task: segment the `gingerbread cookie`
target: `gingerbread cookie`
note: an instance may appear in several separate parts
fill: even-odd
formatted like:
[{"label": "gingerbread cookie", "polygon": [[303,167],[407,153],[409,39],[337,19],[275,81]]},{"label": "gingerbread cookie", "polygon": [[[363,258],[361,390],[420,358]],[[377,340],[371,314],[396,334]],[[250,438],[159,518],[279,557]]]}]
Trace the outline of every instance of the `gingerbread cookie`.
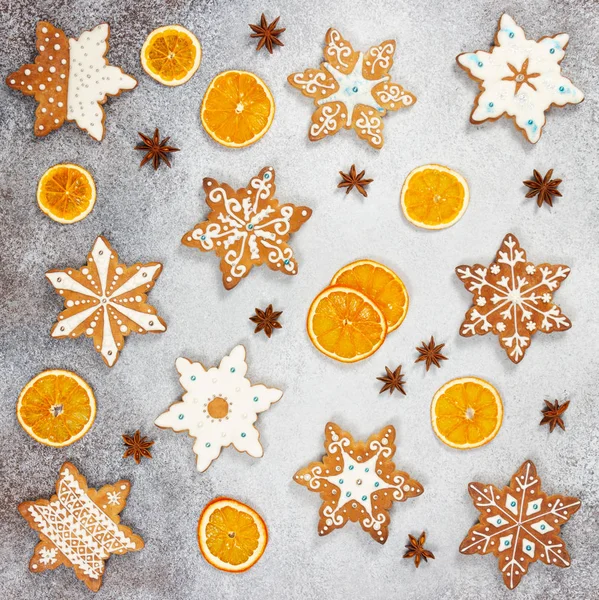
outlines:
[{"label": "gingerbread cookie", "polygon": [[38,53],[33,64],[27,64],[9,75],[6,80],[8,86],[34,98],[38,102],[34,130],[35,136],[43,136],[61,127],[65,120],[74,121],[94,139],[101,141],[105,133],[104,122],[105,114],[102,106],[109,96],[119,95],[121,91],[133,89],[138,82],[119,68],[110,65],[105,57],[108,49],[109,24],[103,23],[89,31],[85,31],[78,39],[68,39],[63,31],[48,22],[43,21],[38,23],[36,31]]},{"label": "gingerbread cookie", "polygon": [[245,376],[248,370],[244,345],[238,345],[222,359],[218,367],[204,368],[201,363],[182,358],[177,359],[176,368],[180,375],[180,383],[186,391],[181,400],[171,405],[168,410],[159,416],[154,423],[159,427],[171,429],[177,432],[186,432],[195,439],[193,450],[197,456],[197,471],[204,472],[220,454],[222,448],[232,445],[240,452],[245,452],[253,457],[261,457],[263,453],[258,431],[254,425],[258,418],[258,414],[265,411],[282,397],[283,392],[275,388],[269,388],[261,384],[253,385]]},{"label": "gingerbread cookie", "polygon": [[535,332],[551,333],[555,331],[565,331],[571,327],[571,322],[553,301],[553,294],[570,273],[570,268],[564,265],[534,264],[527,261],[526,254],[513,234],[507,234],[504,239],[493,263],[488,268],[478,264],[471,266],[462,265],[456,268],[456,274],[462,281],[466,289],[473,294],[473,304],[460,328],[460,334],[465,337],[493,333],[499,337],[500,344],[512,362],[521,362]]},{"label": "gingerbread cookie", "polygon": [[479,51],[459,54],[456,58],[458,65],[468,73],[479,85],[480,92],[476,98],[470,120],[474,124],[496,120],[505,115],[511,119],[529,142],[536,143],[539,139],[546,121],[545,112],[552,106],[561,106],[581,103],[584,98],[583,93],[561,74],[561,64],[570,37],[563,33],[552,36],[544,36],[537,41],[527,39],[524,32],[508,14],[502,14],[495,37],[495,44],[489,52]]},{"label": "gingerbread cookie", "polygon": [[298,230],[312,215],[310,207],[281,204],[275,197],[275,170],[271,167],[266,167],[256,176],[251,179],[247,187],[234,190],[226,183],[220,183],[211,178],[204,178],[203,185],[207,203],[211,210],[207,219],[185,234],[181,240],[184,245],[197,248],[204,252],[213,251],[221,259],[220,268],[223,275],[223,285],[228,291],[236,286],[242,278],[246,277],[252,268],[266,263],[269,268],[290,275],[297,274],[298,266],[288,242],[290,234]]},{"label": "gingerbread cookie", "polygon": [[310,141],[316,141],[335,134],[342,128],[354,129],[359,138],[366,140],[373,148],[380,149],[384,144],[382,119],[388,111],[395,111],[415,103],[416,97],[391,80],[389,72],[392,67],[396,44],[392,39],[372,47],[365,53],[355,51],[350,43],[336,29],[332,28],[327,31],[325,38],[324,61],[318,69],[308,69],[301,73],[294,73],[288,77],[288,82],[308,97],[312,98],[317,109],[313,114],[309,134]]},{"label": "gingerbread cookie", "polygon": [[319,511],[320,517],[318,528],[319,535],[324,536],[344,526],[348,520],[356,522],[378,542],[382,544],[386,541],[390,519],[388,511],[394,501],[401,502],[424,493],[422,485],[404,472],[396,470],[392,459],[395,453],[395,428],[389,425],[373,435],[365,442],[355,442],[350,434],[344,431],[336,423],[329,422],[325,428],[325,455],[321,462],[314,462],[297,472],[294,477],[296,482],[319,494],[323,502]]},{"label": "gingerbread cookie", "polygon": [[97,591],[101,587],[106,561],[111,554],[124,554],[128,552],[141,550],[144,546],[144,541],[129,528],[120,524],[119,514],[125,506],[130,489],[130,482],[123,480],[104,486],[98,490],[88,487],[86,479],[71,463],[65,461],[60,470],[60,475],[56,483],[56,494],[49,499],[22,502],[17,509],[35,531],[39,532],[40,538],[29,564],[31,572],[38,573],[64,565],[74,570],[77,578],[83,581],[91,591]]},{"label": "gingerbread cookie", "polygon": [[124,345],[124,338],[134,331],[140,334],[166,332],[166,324],[157,314],[155,308],[146,303],[147,293],[153,286],[162,269],[162,264],[153,262],[145,264],[137,263],[129,267],[118,262],[118,256],[104,237],[98,236],[87,260],[87,264],[79,270],[71,269],[47,271],[46,276],[59,294],[63,296],[65,309],[58,316],[58,320],[51,330],[52,337],[59,338],[84,336],[93,338],[95,348],[110,368],[115,364]]},{"label": "gingerbread cookie", "polygon": [[498,565],[502,573],[505,585],[514,590],[528,570],[529,564],[540,560],[546,564],[561,567],[570,567],[570,557],[560,536],[560,528],[582,506],[578,498],[556,495],[548,496],[543,490],[533,461],[526,461],[512,477],[510,485],[501,490],[493,485],[474,482],[469,484],[468,490],[475,506],[480,512],[479,522],[471,528],[459,547],[462,554],[494,554],[498,559]]}]

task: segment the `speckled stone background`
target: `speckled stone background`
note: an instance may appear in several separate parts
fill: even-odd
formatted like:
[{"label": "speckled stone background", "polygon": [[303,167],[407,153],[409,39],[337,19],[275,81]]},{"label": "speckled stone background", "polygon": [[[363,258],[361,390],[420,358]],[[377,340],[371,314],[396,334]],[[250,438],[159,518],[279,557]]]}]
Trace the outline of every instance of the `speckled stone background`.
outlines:
[{"label": "speckled stone background", "polygon": [[[9,600],[92,598],[92,593],[66,568],[35,576],[26,567],[38,538],[16,510],[21,501],[50,496],[62,461],[73,460],[94,487],[126,477],[133,486],[122,520],[146,540],[144,551],[110,558],[98,599],[155,600],[168,598],[237,599],[497,599],[598,598],[597,343],[598,137],[598,85],[599,5],[591,0],[441,2],[350,0],[213,1],[155,0],[86,1],[0,0],[0,197],[1,201],[0,270],[0,596]],[[542,140],[533,147],[506,120],[475,127],[467,122],[477,87],[454,63],[458,53],[490,46],[501,12],[507,11],[535,38],[564,31],[572,36],[562,68],[587,95],[582,105],[551,110]],[[4,86],[3,77],[34,57],[35,24],[47,18],[73,37],[105,20],[111,24],[109,60],[140,80],[137,89],[108,102],[106,139],[99,144],[71,124],[41,140],[32,135],[35,102]],[[266,164],[276,167],[279,199],[313,207],[313,217],[292,240],[301,268],[296,278],[258,268],[232,292],[223,291],[216,258],[182,246],[179,238],[207,213],[200,182],[208,175],[241,187]],[[130,336],[117,366],[108,370],[88,339],[52,340],[48,334],[62,303],[43,275],[50,268],[81,266],[97,234],[106,235],[125,262],[159,260],[165,267],[149,299],[169,325],[165,335]],[[391,422],[398,430],[397,463],[425,485],[423,496],[392,507],[389,541],[380,547],[354,523],[321,539],[317,534],[319,498],[291,481],[296,469],[322,456],[323,428],[330,419],[362,438]],[[458,545],[477,517],[466,490],[473,479],[503,485],[526,458],[535,460],[548,492],[579,496],[584,506],[562,530],[573,564],[564,570],[535,563],[513,593],[504,587],[494,556],[460,556]],[[464,339],[457,332],[471,298],[453,273],[458,264],[490,261],[507,231],[517,235],[533,261],[566,263],[573,269],[556,298],[574,324],[569,332],[537,336],[521,365],[512,365],[493,337]],[[416,105],[385,118],[385,148],[377,153],[348,131],[316,144],[306,140],[312,104],[286,83],[287,74],[320,63],[325,31],[336,25],[360,50],[390,37],[399,41],[393,77],[419,97]],[[228,448],[204,475],[195,471],[192,439],[153,427],[153,420],[182,393],[173,363],[180,355],[213,364],[240,342],[247,346],[251,378],[286,390],[283,399],[258,419],[266,454],[259,461]],[[364,256],[387,263],[403,277],[412,299],[406,321],[372,358],[348,367],[325,358],[309,343],[304,324],[309,303],[340,266]],[[13,410],[20,390],[35,374],[46,368],[72,369],[91,383],[99,402],[96,423],[84,439],[66,449],[47,448],[30,439],[19,426]],[[274,94],[278,107],[272,128],[260,142],[244,150],[227,150],[211,141],[197,118],[202,95],[215,74],[233,67],[262,75]],[[478,375],[494,383],[504,398],[505,420],[496,440],[481,449],[460,453],[441,444],[430,429],[429,406],[434,392],[450,378]],[[262,560],[246,574],[230,575],[215,570],[200,557],[195,528],[202,507],[217,495],[233,496],[252,505],[264,516],[269,528],[270,541]],[[398,202],[400,186],[412,167],[435,161],[459,170],[470,182],[471,204],[458,225],[441,232],[420,231],[404,221]],[[139,52],[146,35],[157,26],[179,22],[196,33],[205,50],[200,70],[186,85],[171,90],[153,81],[140,69]],[[50,165],[73,160],[92,171],[99,191],[95,209],[85,220],[69,227],[54,223],[41,213],[34,198],[38,178]],[[137,131],[152,132],[156,126],[179,147],[172,169],[138,169]],[[535,169],[563,178],[562,195],[551,210],[524,199],[523,182]],[[263,10],[270,20],[280,14],[285,46],[271,55],[256,52],[247,23],[257,22]],[[138,429],[155,440],[154,459],[138,465],[122,458],[121,434]],[[354,163],[374,179],[367,199],[337,190],[338,172]],[[270,339],[253,335],[249,315],[272,302],[282,313],[283,328]],[[427,374],[416,360],[415,346],[431,335],[445,344],[449,360]],[[408,535],[425,531],[436,560],[417,569],[401,558]],[[544,399],[571,399],[566,432],[539,427]],[[401,363],[407,374],[407,396],[379,396],[378,374]]]}]

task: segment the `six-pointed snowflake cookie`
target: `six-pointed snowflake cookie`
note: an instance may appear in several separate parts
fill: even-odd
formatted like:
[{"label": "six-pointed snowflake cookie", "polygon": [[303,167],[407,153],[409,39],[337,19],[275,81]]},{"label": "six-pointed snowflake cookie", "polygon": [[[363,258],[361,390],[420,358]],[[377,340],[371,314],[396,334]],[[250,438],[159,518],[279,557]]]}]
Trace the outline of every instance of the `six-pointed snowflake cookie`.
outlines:
[{"label": "six-pointed snowflake cookie", "polygon": [[540,560],[546,564],[561,567],[570,567],[570,557],[560,536],[560,528],[582,506],[578,498],[556,495],[548,496],[543,490],[533,461],[526,461],[512,477],[510,485],[501,490],[493,485],[474,482],[469,484],[468,490],[475,506],[480,512],[479,522],[471,528],[460,546],[460,552],[467,554],[494,554],[498,559],[498,565],[502,573],[505,584],[509,589],[515,588],[528,570],[529,564]]},{"label": "six-pointed snowflake cookie", "polygon": [[64,300],[64,309],[58,316],[58,322],[52,327],[51,336],[57,338],[76,337],[83,335],[93,338],[95,348],[110,368],[115,364],[124,345],[124,338],[134,331],[140,333],[160,333],[166,331],[166,324],[156,313],[155,308],[146,303],[146,294],[152,288],[162,269],[162,264],[154,262],[145,264],[137,263],[129,267],[118,262],[118,256],[104,237],[98,236],[87,259],[87,264],[79,270],[74,269],[52,270],[47,272],[46,276]]},{"label": "six-pointed snowflake cookie", "polygon": [[171,429],[177,432],[186,432],[195,439],[193,450],[197,457],[197,471],[204,472],[220,454],[222,448],[231,445],[240,452],[245,452],[253,457],[261,457],[263,453],[258,431],[254,425],[258,418],[258,414],[265,411],[282,397],[283,391],[260,384],[253,385],[245,376],[248,368],[245,358],[246,354],[244,346],[238,345],[222,359],[218,367],[204,368],[201,363],[182,358],[177,359],[176,367],[180,375],[180,383],[186,391],[181,400],[171,405],[168,410],[159,416],[154,423],[159,427]]},{"label": "six-pointed snowflake cookie", "polygon": [[536,143],[540,138],[545,121],[545,112],[552,106],[561,106],[580,103],[584,98],[583,93],[567,78],[562,75],[560,63],[564,57],[569,38],[567,34],[561,33],[550,37],[546,36],[537,41],[527,39],[524,32],[509,15],[503,14],[500,19],[493,48],[489,52],[481,51],[462,53],[456,59],[460,67],[479,83],[480,92],[476,98],[470,120],[474,125],[488,120],[493,121],[504,115],[512,119],[529,142]]},{"label": "six-pointed snowflake cookie", "polygon": [[378,542],[382,544],[387,540],[390,519],[388,510],[394,501],[401,502],[424,493],[422,485],[404,472],[396,470],[392,459],[396,451],[394,426],[386,426],[379,432],[370,436],[366,442],[354,441],[351,435],[330,421],[325,428],[325,455],[321,462],[314,462],[299,470],[294,477],[295,481],[309,490],[319,493],[322,500],[318,529],[319,535],[324,536],[344,526],[348,520],[356,522]]},{"label": "six-pointed snowflake cookie", "polygon": [[308,139],[315,141],[337,133],[341,128],[354,129],[360,139],[364,139],[374,148],[381,149],[384,143],[382,119],[388,111],[395,111],[415,103],[416,97],[391,80],[389,73],[392,66],[396,45],[395,40],[388,40],[370,48],[366,54],[355,51],[350,43],[336,29],[330,28],[325,37],[324,61],[318,69],[308,69],[301,73],[294,73],[288,77],[288,82],[308,97],[312,98],[317,109],[313,114]]},{"label": "six-pointed snowflake cookie", "polygon": [[91,591],[96,591],[101,587],[106,561],[111,554],[124,554],[128,552],[141,550],[144,546],[142,538],[120,523],[119,514],[125,506],[130,489],[130,482],[122,480],[97,490],[88,487],[86,479],[71,463],[66,462],[62,465],[56,485],[56,494],[50,498],[24,502],[19,505],[19,511],[33,529],[39,533],[40,538],[29,564],[31,572],[38,573],[64,565],[75,570],[76,577],[83,581]]},{"label": "six-pointed snowflake cookie", "polygon": [[36,30],[38,54],[32,64],[26,64],[17,71],[9,75],[6,80],[8,86],[34,98],[38,103],[34,130],[35,136],[43,136],[61,127],[65,120],[74,121],[94,139],[102,141],[105,131],[104,125],[105,115],[102,105],[107,101],[107,97],[119,95],[121,91],[134,89],[138,82],[117,67],[110,65],[105,57],[108,50],[109,24],[103,23],[91,30],[83,32],[78,39],[68,39],[63,31],[49,23],[43,21],[38,23]]},{"label": "six-pointed snowflake cookie", "polygon": [[473,304],[460,328],[460,334],[465,337],[484,335],[491,332],[499,337],[500,344],[512,362],[521,362],[535,332],[551,333],[555,331],[565,331],[571,327],[571,322],[553,301],[553,294],[570,273],[570,268],[564,265],[534,264],[527,261],[526,254],[513,234],[507,234],[498,250],[495,261],[488,268],[478,264],[471,266],[462,265],[456,268],[456,274],[462,281],[466,289],[473,294]]},{"label": "six-pointed snowflake cookie", "polygon": [[247,187],[235,190],[225,183],[220,183],[211,178],[204,178],[203,185],[207,203],[211,210],[206,221],[197,225],[183,236],[182,241],[184,245],[197,248],[202,252],[214,251],[221,260],[220,266],[224,287],[229,290],[236,286],[242,278],[247,276],[253,266],[258,266],[265,263],[271,269],[290,275],[298,274],[298,266],[288,242],[290,234],[298,230],[312,215],[310,207],[281,204],[275,197],[275,170],[271,167],[266,167],[256,176],[251,179]]}]

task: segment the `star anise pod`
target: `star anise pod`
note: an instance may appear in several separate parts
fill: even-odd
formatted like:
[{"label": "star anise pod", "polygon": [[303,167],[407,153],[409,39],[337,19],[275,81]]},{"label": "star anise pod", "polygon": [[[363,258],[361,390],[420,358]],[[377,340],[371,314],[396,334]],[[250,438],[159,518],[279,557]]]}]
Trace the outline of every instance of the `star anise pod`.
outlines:
[{"label": "star anise pod", "polygon": [[386,391],[388,391],[391,396],[396,389],[404,395],[406,395],[404,388],[405,383],[404,376],[401,372],[402,367],[400,364],[393,372],[385,365],[386,374],[381,377],[377,377],[378,380],[384,383],[379,393],[380,395]]},{"label": "star anise pod", "polygon": [[165,162],[169,168],[171,165],[167,154],[178,151],[180,149],[166,145],[170,137],[167,137],[160,142],[158,127],[157,129],[156,127],[153,138],[148,137],[140,132],[138,134],[144,142],[135,146],[135,149],[145,151],[146,153],[140,164],[140,168],[142,166],[151,160],[154,170],[157,170],[161,161]]},{"label": "star anise pod", "polygon": [[283,42],[278,37],[287,29],[283,28],[276,29],[280,17],[277,17],[272,23],[268,24],[264,14],[262,14],[260,24],[256,25],[250,24],[249,26],[254,33],[250,34],[250,37],[259,39],[256,50],[258,51],[264,46],[270,54],[273,54],[273,45],[284,46]]},{"label": "star anise pod", "polygon": [[546,202],[549,206],[553,206],[552,202],[554,197],[561,197],[562,195],[558,188],[562,181],[561,179],[551,179],[553,173],[553,169],[550,169],[543,178],[537,170],[533,170],[534,179],[524,181],[523,184],[531,190],[527,192],[525,197],[530,198],[537,197],[537,203],[540,208]]},{"label": "star anise pod", "polygon": [[546,406],[542,409],[543,417],[539,425],[549,424],[550,430],[550,434],[556,426],[558,426],[565,430],[565,426],[562,417],[569,405],[570,401],[567,401],[560,405],[556,399],[554,403],[546,400],[545,401]]},{"label": "star anise pod", "polygon": [[422,532],[421,536],[417,539],[409,534],[409,544],[404,545],[408,550],[403,556],[403,558],[414,558],[416,568],[418,568],[422,558],[427,563],[429,558],[431,559],[435,559],[434,554],[424,548],[426,537],[425,532]]},{"label": "star anise pod", "polygon": [[368,195],[365,189],[366,186],[370,184],[374,180],[364,178],[365,170],[363,170],[358,174],[354,164],[352,165],[348,174],[338,171],[342,178],[342,181],[338,184],[337,188],[346,188],[346,195],[355,187],[359,193],[361,193],[365,198]]},{"label": "star anise pod", "polygon": [[138,465],[143,457],[151,459],[152,455],[149,449],[155,442],[147,439],[147,437],[142,437],[138,429],[133,436],[125,435],[122,436],[124,443],[127,448],[123,455],[123,459],[132,456]]},{"label": "star anise pod", "polygon": [[445,344],[436,345],[435,341],[432,335],[430,341],[427,345],[423,340],[422,346],[416,348],[420,355],[415,361],[415,363],[424,361],[426,364],[426,370],[427,372],[432,364],[433,364],[440,369],[440,360],[447,360],[447,357],[440,353]]},{"label": "star anise pod", "polygon": [[256,315],[249,317],[250,321],[257,324],[254,333],[258,333],[263,330],[267,337],[270,338],[274,329],[279,329],[283,326],[279,323],[278,319],[282,313],[282,311],[274,311],[271,303],[264,311],[257,308],[255,309]]}]

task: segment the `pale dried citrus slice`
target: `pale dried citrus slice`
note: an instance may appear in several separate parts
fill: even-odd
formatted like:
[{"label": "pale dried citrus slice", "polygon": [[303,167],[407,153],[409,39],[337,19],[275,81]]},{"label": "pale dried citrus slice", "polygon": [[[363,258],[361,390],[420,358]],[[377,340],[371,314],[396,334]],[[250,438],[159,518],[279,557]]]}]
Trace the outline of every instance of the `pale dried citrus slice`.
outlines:
[{"label": "pale dried citrus slice", "polygon": [[387,333],[386,319],[376,304],[360,291],[342,286],[331,286],[322,291],[313,301],[307,317],[307,331],[312,342],[318,350],[330,357],[342,362],[353,363],[371,356],[382,344]]},{"label": "pale dried citrus slice", "polygon": [[405,217],[413,224],[419,227],[429,229],[444,229],[454,224],[462,217],[469,203],[469,187],[464,177],[455,171],[443,166],[434,164],[429,164],[417,168],[410,172],[403,185],[401,193],[401,204]]},{"label": "pale dried citrus slice", "polygon": [[71,444],[83,437],[91,427],[95,419],[96,411],[96,402],[92,389],[84,380],[72,372],[61,370],[50,370],[42,372],[28,382],[21,392],[16,407],[17,417],[24,430],[37,441],[48,446],[63,447]]},{"label": "pale dried citrus slice", "polygon": [[436,392],[431,403],[431,419],[433,430],[440,440],[451,447],[459,449],[471,449],[487,444],[496,436],[501,426],[503,417],[503,404],[498,391],[489,383],[482,379],[474,377],[464,377],[449,381]]},{"label": "pale dried citrus slice", "polygon": [[96,187],[90,172],[76,164],[57,164],[47,170],[40,179],[37,189],[37,199],[40,209],[53,220],[65,224],[73,223],[83,219],[90,213],[94,206],[96,199]]},{"label": "pale dried citrus slice", "polygon": [[339,270],[332,279],[331,284],[348,287],[360,291],[376,304],[385,317],[387,325],[387,334],[399,327],[407,315],[409,300],[406,288],[402,280],[389,268],[372,260],[364,259],[349,264]]},{"label": "pale dried citrus slice", "polygon": [[193,33],[180,25],[168,25],[156,29],[149,34],[142,47],[141,54],[141,64],[148,75],[157,81],[167,86],[178,86],[188,81],[199,68],[202,55],[201,44]]},{"label": "pale dried citrus slice", "polygon": [[253,73],[242,71],[227,71],[219,74],[211,82],[204,96],[201,108],[201,121],[207,133],[217,142],[228,147],[245,147],[261,139],[271,126],[275,110],[275,104],[271,92],[264,82]]},{"label": "pale dried citrus slice", "polygon": [[231,572],[239,572],[246,571],[258,561],[264,552],[268,539],[267,529],[263,519],[257,512],[245,504],[229,498],[217,498],[209,503],[203,510],[198,523],[198,541],[201,552],[205,559],[213,566],[221,570]]}]

